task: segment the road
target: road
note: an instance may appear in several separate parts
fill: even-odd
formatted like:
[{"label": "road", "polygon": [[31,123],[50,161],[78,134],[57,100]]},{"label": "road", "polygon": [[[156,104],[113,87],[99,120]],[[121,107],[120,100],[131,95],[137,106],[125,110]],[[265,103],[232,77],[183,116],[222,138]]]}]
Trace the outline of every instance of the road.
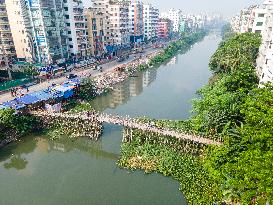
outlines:
[{"label": "road", "polygon": [[[113,70],[119,65],[120,65],[133,61],[135,56],[139,57],[141,55],[146,55],[157,51],[160,49],[147,48],[149,49],[146,49],[144,54],[134,54],[130,55],[129,59],[128,59],[125,61],[119,63],[115,61],[110,62],[103,65],[102,64],[103,71],[101,74],[101,72],[97,70],[93,70],[93,68],[88,68],[84,70],[77,71],[73,71],[69,73],[65,74],[67,75],[71,73],[81,76],[82,73],[86,73],[87,75],[91,74],[92,76],[96,76],[102,74],[107,72]],[[49,80],[49,82],[43,82],[29,87],[29,93],[30,93],[42,90],[47,88],[54,83],[55,84],[60,84],[68,80],[67,79],[66,76],[58,78]],[[12,97],[10,92],[0,95],[0,104],[7,101],[14,99],[14,97]]]}]

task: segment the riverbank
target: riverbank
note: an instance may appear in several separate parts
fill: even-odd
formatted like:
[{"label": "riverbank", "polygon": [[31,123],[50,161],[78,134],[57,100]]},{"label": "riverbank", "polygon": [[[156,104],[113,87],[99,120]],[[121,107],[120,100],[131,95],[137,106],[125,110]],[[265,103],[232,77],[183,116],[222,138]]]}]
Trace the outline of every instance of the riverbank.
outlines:
[{"label": "riverbank", "polygon": [[[173,42],[169,45],[162,51],[157,51],[153,53],[135,59],[134,61],[115,67],[114,71],[110,71],[94,77],[87,79],[83,82],[78,96],[76,96],[76,100],[72,101],[67,107],[67,111],[84,111],[90,109],[90,105],[89,107],[87,102],[92,100],[96,97],[111,91],[116,84],[123,82],[131,76],[138,72],[143,71],[149,68],[154,69],[158,68],[161,64],[172,58],[174,56],[179,52],[182,53],[187,51],[192,45],[201,40],[207,35],[208,31],[200,30],[190,34],[186,34],[179,40]],[[73,107],[82,107],[79,109],[73,109]],[[81,106],[77,105],[81,104]]]},{"label": "riverbank", "polygon": [[[208,84],[198,92],[200,97],[193,102],[193,116],[187,121],[153,121],[158,124],[180,130],[189,131],[212,137],[223,141],[224,145],[220,147],[210,146],[203,150],[195,157],[186,155],[189,162],[183,160],[185,154],[180,152],[180,150],[169,145],[165,146],[155,142],[153,138],[144,133],[140,134],[137,130],[134,134],[135,139],[132,144],[126,143],[122,144],[122,156],[119,162],[119,166],[131,169],[142,169],[149,172],[155,171],[178,180],[181,184],[181,189],[190,204],[210,204],[223,201],[227,204],[272,204],[272,192],[270,188],[273,179],[270,158],[273,154],[270,144],[272,144],[272,130],[267,128],[272,126],[273,113],[271,108],[273,96],[271,86],[266,86],[258,89],[258,81],[254,65],[258,53],[260,42],[259,35],[246,33],[234,36],[221,44],[211,59],[210,69],[215,73]],[[197,180],[200,191],[195,191],[195,184]],[[190,168],[193,162],[200,170]],[[169,159],[169,154],[175,156]],[[140,138],[144,135],[146,140]],[[199,178],[204,179],[199,182]]]},{"label": "riverbank", "polygon": [[[166,204],[171,205],[186,205],[187,202],[179,190],[179,183],[169,177],[154,173],[146,175],[141,171],[129,172],[123,169],[119,169],[116,163],[120,156],[120,147],[122,139],[122,127],[113,125],[105,124],[102,138],[97,141],[93,141],[86,138],[69,139],[69,136],[50,141],[49,137],[39,133],[21,138],[19,142],[13,143],[0,150],[1,190],[2,196],[0,200],[2,204],[13,204],[32,205],[36,204],[47,205],[49,200],[55,204],[64,203],[68,205],[81,204],[91,201],[96,204],[106,205],[110,202],[114,205],[142,204],[147,205],[151,204],[156,205]],[[103,113],[122,116],[128,115],[132,117],[147,116],[158,119],[186,119],[191,106],[190,100],[195,96],[195,90],[199,88],[206,83],[211,74],[207,68],[209,58],[216,49],[220,39],[217,31],[210,34],[181,55],[179,54],[159,67],[151,68],[137,74],[114,87],[113,91],[89,101],[90,106]],[[14,197],[13,192],[19,193]],[[61,183],[55,182],[61,179]]]},{"label": "riverbank", "polygon": [[[90,107],[83,105],[89,100],[91,100],[98,96],[103,94],[112,89],[112,87],[118,83],[122,82],[127,79],[131,75],[138,71],[142,71],[152,67],[156,68],[156,66],[164,62],[174,56],[177,52],[181,52],[185,51],[189,48],[195,43],[199,41],[204,38],[207,33],[204,29],[190,34],[186,34],[179,40],[171,43],[162,51],[156,51],[152,53],[145,56],[140,57],[130,62],[123,65],[119,65],[112,70],[98,75],[94,77],[83,76],[82,83],[79,93],[73,98],[68,100],[68,106],[66,106],[68,110],[72,109],[76,105],[81,104],[84,109],[80,109],[82,112],[85,108],[90,109]],[[18,128],[18,136],[24,135],[24,134],[32,132],[32,129],[22,132]],[[12,126],[16,128],[20,125],[16,123],[8,126],[10,127]],[[4,110],[3,113],[0,113],[0,117],[5,115]],[[2,130],[1,126],[0,128],[3,132],[3,134],[8,132],[3,130],[4,126]],[[1,140],[6,140],[3,136]],[[31,124],[32,127],[36,127],[35,126]],[[9,138],[10,136],[6,136]]]},{"label": "riverbank", "polygon": [[[200,149],[198,145],[195,146],[189,145],[185,151],[184,149],[186,145],[182,147],[180,141],[172,141],[172,145],[168,144],[158,143],[158,138],[154,138],[142,132],[136,131],[134,133],[133,141],[129,143],[123,143],[121,149],[121,158],[118,162],[118,166],[132,170],[140,169],[148,173],[154,172],[162,174],[165,176],[171,177],[179,182],[180,186],[179,190],[182,191],[187,200],[187,204],[213,204],[213,202],[221,200],[220,199],[219,187],[214,179],[210,177],[208,173],[203,166],[203,159],[195,154],[200,154]],[[178,145],[181,149],[177,149]]]}]

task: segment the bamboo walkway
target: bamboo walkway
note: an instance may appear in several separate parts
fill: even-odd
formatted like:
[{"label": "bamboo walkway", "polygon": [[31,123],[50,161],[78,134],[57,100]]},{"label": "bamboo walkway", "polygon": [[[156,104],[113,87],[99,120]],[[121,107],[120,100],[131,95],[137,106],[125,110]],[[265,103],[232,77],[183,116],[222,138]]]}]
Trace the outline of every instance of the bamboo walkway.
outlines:
[{"label": "bamboo walkway", "polygon": [[102,113],[103,114],[97,114],[97,113],[89,115],[85,113],[74,114],[66,113],[57,113],[41,112],[37,111],[35,112],[31,112],[33,115],[41,117],[52,117],[56,118],[73,119],[79,119],[90,122],[99,121],[97,122],[103,123],[114,124],[122,126],[133,129],[138,129],[143,131],[156,133],[165,136],[169,136],[174,137],[178,139],[181,139],[191,141],[202,144],[211,145],[215,145],[219,146],[223,144],[221,142],[210,139],[204,137],[198,136],[182,133],[166,128],[162,129],[155,126],[151,126],[149,123],[145,123],[141,122],[138,120],[133,118],[116,116],[114,115],[110,115]]}]

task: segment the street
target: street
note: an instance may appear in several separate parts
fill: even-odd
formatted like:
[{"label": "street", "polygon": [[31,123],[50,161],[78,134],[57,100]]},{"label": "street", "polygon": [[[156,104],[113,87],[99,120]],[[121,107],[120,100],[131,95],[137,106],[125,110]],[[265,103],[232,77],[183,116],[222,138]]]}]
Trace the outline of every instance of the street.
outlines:
[{"label": "street", "polygon": [[[114,61],[102,65],[103,71],[104,72],[101,72],[97,70],[93,70],[93,68],[77,71],[73,71],[65,74],[67,75],[59,78],[53,79],[52,79],[47,82],[47,81],[34,85],[29,87],[29,93],[34,92],[48,88],[50,85],[55,84],[60,84],[68,80],[66,77],[69,73],[75,74],[79,76],[81,76],[82,73],[86,73],[84,74],[89,75],[96,76],[109,71],[114,70],[114,68],[115,68],[120,65],[125,64],[134,60],[134,56],[138,57],[147,55],[154,52],[158,51],[160,49],[149,48],[145,50],[145,53],[135,54],[130,55],[129,59],[126,60],[122,62],[118,62]],[[14,99],[14,97],[12,97],[10,92],[8,92],[1,95],[0,96],[0,103],[1,103]]]}]

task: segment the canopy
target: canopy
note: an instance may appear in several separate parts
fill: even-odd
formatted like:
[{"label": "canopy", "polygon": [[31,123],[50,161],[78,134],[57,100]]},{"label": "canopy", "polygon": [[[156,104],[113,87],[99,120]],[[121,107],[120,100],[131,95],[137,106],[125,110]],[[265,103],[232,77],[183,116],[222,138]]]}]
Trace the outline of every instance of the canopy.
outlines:
[{"label": "canopy", "polygon": [[59,91],[63,93],[63,97],[66,99],[72,97],[74,95],[73,88],[62,86],[56,86],[55,88],[54,86],[54,90]]},{"label": "canopy", "polygon": [[36,97],[29,94],[26,94],[28,95],[24,95],[23,97],[18,98],[18,101],[23,104],[28,105],[34,104],[42,100],[40,100],[40,99]]},{"label": "canopy", "polygon": [[10,101],[5,102],[0,106],[5,108],[3,109],[7,108],[11,108],[16,110],[26,107],[24,106],[26,105],[22,104],[15,99]]},{"label": "canopy", "polygon": [[31,93],[30,95],[37,98],[41,101],[46,101],[54,97],[50,94],[44,91],[39,91],[37,92]]},{"label": "canopy", "polygon": [[2,105],[1,106],[0,104],[0,109],[5,109],[9,107]]}]

